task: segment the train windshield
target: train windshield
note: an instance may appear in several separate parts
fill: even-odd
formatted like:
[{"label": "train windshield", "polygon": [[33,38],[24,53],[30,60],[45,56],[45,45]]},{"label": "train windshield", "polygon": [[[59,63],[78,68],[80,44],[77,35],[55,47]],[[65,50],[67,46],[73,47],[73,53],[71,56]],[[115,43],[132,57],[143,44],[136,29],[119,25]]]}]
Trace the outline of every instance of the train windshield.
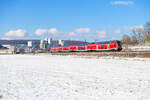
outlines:
[{"label": "train windshield", "polygon": [[121,47],[121,42],[119,41],[117,41],[118,47]]}]

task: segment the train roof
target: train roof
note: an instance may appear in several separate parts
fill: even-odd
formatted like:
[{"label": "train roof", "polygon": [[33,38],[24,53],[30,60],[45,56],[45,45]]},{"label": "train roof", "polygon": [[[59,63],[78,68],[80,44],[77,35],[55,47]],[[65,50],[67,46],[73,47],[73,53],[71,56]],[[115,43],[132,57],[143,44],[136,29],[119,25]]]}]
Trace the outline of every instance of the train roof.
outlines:
[{"label": "train roof", "polygon": [[78,43],[77,46],[84,46],[88,44],[89,43],[86,42],[82,43]]},{"label": "train roof", "polygon": [[103,43],[116,41],[121,41],[119,40],[111,40],[109,41],[105,41],[93,42],[88,42],[91,43]]}]

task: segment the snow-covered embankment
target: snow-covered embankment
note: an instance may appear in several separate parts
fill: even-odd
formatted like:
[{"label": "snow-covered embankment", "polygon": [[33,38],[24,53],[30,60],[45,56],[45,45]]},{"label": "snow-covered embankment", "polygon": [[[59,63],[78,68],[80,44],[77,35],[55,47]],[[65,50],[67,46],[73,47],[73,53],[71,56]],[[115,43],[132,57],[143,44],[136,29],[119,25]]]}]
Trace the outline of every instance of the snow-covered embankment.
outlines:
[{"label": "snow-covered embankment", "polygon": [[150,100],[150,59],[129,59],[121,58],[123,59],[99,58],[100,59],[92,58],[85,58],[68,56],[32,55],[1,55],[0,58],[0,99],[5,100]]}]

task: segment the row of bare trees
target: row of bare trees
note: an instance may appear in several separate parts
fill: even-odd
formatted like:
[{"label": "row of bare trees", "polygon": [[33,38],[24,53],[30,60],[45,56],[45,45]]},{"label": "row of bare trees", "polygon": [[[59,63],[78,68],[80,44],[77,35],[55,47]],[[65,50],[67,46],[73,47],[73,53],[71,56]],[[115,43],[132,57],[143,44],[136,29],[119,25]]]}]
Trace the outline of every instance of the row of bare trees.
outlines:
[{"label": "row of bare trees", "polygon": [[137,27],[136,29],[136,27],[132,29],[132,32],[130,36],[128,35],[124,35],[122,39],[122,42],[123,44],[132,45],[141,43],[150,42],[150,22],[148,22],[143,26],[145,27],[140,26],[142,27]]}]

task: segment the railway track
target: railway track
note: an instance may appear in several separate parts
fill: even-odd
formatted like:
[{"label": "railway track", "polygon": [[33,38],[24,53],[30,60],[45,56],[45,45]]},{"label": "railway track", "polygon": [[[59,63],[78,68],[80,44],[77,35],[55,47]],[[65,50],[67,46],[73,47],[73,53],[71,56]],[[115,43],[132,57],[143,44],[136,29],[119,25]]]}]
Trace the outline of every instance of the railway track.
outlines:
[{"label": "railway track", "polygon": [[60,52],[50,53],[53,55],[65,55],[63,56],[70,55],[85,56],[95,56],[99,57],[104,56],[108,56],[123,57],[150,57],[150,51],[106,51],[104,52]]}]

